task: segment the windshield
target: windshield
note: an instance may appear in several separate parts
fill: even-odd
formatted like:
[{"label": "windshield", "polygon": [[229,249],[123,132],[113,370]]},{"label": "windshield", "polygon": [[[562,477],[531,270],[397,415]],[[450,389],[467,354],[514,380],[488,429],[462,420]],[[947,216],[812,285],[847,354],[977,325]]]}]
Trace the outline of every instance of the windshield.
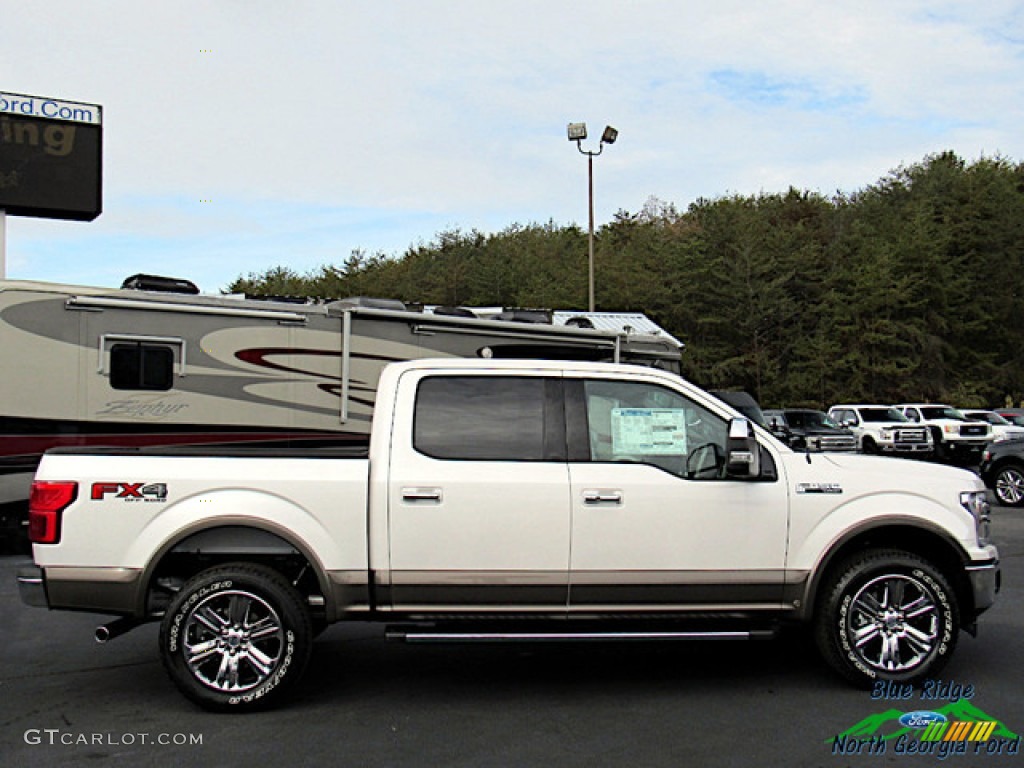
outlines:
[{"label": "windshield", "polygon": [[929,420],[940,419],[949,419],[963,421],[967,420],[962,413],[952,407],[921,407],[920,410],[924,418]]},{"label": "windshield", "polygon": [[994,425],[1008,425],[1011,423],[998,414],[993,412],[979,411],[981,412],[969,412],[964,414],[969,417],[968,418],[987,422]]},{"label": "windshield", "polygon": [[824,427],[833,428],[838,428],[838,424],[824,413],[816,411],[787,411],[785,414],[786,420],[791,427],[806,429],[812,429]]},{"label": "windshield", "polygon": [[909,421],[901,412],[893,408],[876,407],[878,408],[864,408],[859,411],[862,421],[867,422],[905,422]]}]

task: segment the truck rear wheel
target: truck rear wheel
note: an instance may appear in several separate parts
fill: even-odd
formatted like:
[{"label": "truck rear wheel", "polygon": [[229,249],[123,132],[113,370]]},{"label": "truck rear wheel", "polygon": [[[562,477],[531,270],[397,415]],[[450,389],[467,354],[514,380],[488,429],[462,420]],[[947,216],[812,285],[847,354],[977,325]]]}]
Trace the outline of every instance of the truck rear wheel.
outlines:
[{"label": "truck rear wheel", "polygon": [[959,628],[958,608],[955,595],[940,570],[919,556],[900,550],[876,549],[857,553],[839,565],[823,585],[816,618],[815,636],[818,647],[826,661],[843,676],[859,685],[868,686],[879,680],[912,681],[938,672],[952,654],[956,644]]},{"label": "truck rear wheel", "polygon": [[172,602],[161,624],[159,639],[161,658],[170,677],[185,696],[204,708],[225,711],[246,711],[265,707],[279,700],[301,675],[310,655],[312,640],[311,620],[298,592],[275,571],[256,565],[239,563],[221,566],[201,572],[186,583]]}]

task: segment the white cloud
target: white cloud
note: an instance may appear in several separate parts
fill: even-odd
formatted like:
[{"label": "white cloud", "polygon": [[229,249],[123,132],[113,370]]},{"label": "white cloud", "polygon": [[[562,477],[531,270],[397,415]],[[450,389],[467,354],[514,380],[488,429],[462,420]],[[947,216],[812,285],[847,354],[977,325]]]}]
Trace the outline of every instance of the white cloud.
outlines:
[{"label": "white cloud", "polygon": [[466,0],[251,2],[52,2],[5,7],[0,65],[5,90],[102,103],[105,122],[105,213],[91,225],[8,220],[8,273],[13,277],[64,280],[84,262],[122,276],[141,262],[161,268],[176,245],[196,258],[178,262],[207,287],[283,263],[310,264],[357,248],[396,252],[447,227],[495,229],[526,221],[586,222],[586,162],[565,139],[565,123],[585,119],[596,136],[606,121],[621,129],[620,140],[595,163],[597,219],[606,222],[619,207],[637,211],[651,194],[683,207],[699,196],[804,188],[851,191],[871,183],[894,167],[949,148],[970,159],[988,152],[1023,158],[1021,124],[1024,20],[1019,2],[794,0],[773,3],[636,0],[481,2]]}]

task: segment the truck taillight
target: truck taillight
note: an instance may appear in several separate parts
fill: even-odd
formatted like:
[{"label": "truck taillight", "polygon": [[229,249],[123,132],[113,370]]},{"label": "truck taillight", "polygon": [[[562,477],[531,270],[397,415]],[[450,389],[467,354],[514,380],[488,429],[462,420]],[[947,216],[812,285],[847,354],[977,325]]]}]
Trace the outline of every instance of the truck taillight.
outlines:
[{"label": "truck taillight", "polygon": [[61,514],[77,497],[77,482],[56,482],[36,481],[32,484],[29,502],[29,537],[31,542],[41,544],[55,544],[59,542],[61,533]]}]

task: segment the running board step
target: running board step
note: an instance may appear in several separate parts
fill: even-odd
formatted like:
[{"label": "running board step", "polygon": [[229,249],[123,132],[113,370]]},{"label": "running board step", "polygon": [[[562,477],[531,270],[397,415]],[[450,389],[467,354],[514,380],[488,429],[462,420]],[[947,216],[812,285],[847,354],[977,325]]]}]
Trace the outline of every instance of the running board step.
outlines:
[{"label": "running board step", "polygon": [[385,636],[390,640],[399,640],[409,643],[447,643],[554,642],[602,641],[607,642],[630,641],[724,640],[758,640],[775,638],[777,634],[775,630],[713,631],[619,631],[597,632],[533,632],[529,631],[515,632],[436,631],[424,629],[388,628]]}]

